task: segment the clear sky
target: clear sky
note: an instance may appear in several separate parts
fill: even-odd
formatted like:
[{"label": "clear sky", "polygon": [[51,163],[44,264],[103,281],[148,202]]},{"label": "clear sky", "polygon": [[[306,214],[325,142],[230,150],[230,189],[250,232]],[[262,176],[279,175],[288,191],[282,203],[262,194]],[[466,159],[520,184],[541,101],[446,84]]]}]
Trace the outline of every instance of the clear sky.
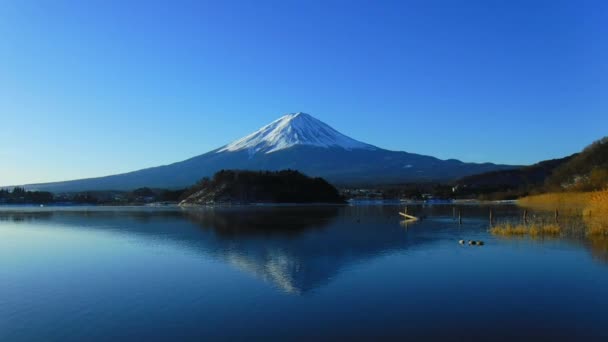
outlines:
[{"label": "clear sky", "polygon": [[608,134],[608,1],[488,1],[307,1],[153,1],[45,1],[10,0],[0,2],[0,185],[62,180],[111,174],[174,162],[209,151],[253,131],[288,112],[307,112],[353,138],[382,147],[466,161],[525,164],[567,155]]}]

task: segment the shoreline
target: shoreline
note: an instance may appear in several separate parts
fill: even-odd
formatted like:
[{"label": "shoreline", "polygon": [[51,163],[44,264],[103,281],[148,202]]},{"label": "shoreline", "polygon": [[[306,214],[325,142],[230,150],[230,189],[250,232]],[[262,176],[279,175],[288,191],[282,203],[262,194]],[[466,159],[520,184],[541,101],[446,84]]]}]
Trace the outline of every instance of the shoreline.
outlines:
[{"label": "shoreline", "polygon": [[421,206],[477,206],[500,205],[516,205],[518,201],[480,201],[474,200],[454,201],[450,203],[426,203],[422,201],[401,202],[393,200],[379,200],[359,201],[347,201],[343,203],[235,203],[207,204],[191,204],[181,205],[178,203],[167,203],[157,204],[153,203],[145,204],[47,204],[43,205],[35,204],[0,204],[0,212],[21,211],[47,211],[73,209],[92,210],[105,209],[109,210],[122,209],[139,209],[156,210],[179,209],[183,210],[209,208],[257,208],[290,207],[337,207],[360,206],[394,206],[398,207],[410,205]]}]

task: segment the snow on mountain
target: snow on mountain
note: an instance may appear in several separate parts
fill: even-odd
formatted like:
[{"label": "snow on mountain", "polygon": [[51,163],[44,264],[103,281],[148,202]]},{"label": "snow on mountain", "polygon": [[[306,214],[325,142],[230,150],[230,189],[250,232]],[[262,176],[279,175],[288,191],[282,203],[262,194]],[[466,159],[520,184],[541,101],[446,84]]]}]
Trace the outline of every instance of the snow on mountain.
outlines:
[{"label": "snow on mountain", "polygon": [[289,148],[296,145],[300,145],[313,146],[327,148],[341,148],[347,150],[361,149],[370,150],[376,150],[376,147],[353,139],[337,131],[328,125],[306,113],[292,113],[284,116],[263,127],[255,132],[231,143],[217,150],[216,153],[227,152],[231,152],[247,150],[251,155],[259,152],[267,154]]}]

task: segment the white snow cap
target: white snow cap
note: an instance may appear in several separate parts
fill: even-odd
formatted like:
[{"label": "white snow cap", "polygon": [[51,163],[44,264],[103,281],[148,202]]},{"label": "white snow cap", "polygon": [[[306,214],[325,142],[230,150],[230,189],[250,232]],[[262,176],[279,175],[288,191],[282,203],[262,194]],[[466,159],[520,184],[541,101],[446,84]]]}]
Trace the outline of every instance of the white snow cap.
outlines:
[{"label": "white snow cap", "polygon": [[358,149],[376,150],[376,147],[353,139],[337,131],[328,125],[306,113],[297,112],[285,115],[253,133],[235,141],[219,149],[217,152],[231,152],[245,150],[255,153],[259,152],[270,153],[289,148],[298,145],[303,145],[327,148],[342,148],[347,150]]}]

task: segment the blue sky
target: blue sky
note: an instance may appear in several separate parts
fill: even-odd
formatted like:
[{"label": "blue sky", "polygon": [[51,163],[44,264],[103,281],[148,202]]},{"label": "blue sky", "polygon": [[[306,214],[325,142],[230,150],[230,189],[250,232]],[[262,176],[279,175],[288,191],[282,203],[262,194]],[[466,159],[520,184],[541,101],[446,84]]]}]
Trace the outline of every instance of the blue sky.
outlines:
[{"label": "blue sky", "polygon": [[608,1],[145,1],[18,1],[0,2],[0,132],[0,185],[16,184],[99,176],[179,161],[214,149],[250,132],[288,112],[306,111],[349,136],[381,147],[467,161],[526,164],[575,152],[608,132]]}]

